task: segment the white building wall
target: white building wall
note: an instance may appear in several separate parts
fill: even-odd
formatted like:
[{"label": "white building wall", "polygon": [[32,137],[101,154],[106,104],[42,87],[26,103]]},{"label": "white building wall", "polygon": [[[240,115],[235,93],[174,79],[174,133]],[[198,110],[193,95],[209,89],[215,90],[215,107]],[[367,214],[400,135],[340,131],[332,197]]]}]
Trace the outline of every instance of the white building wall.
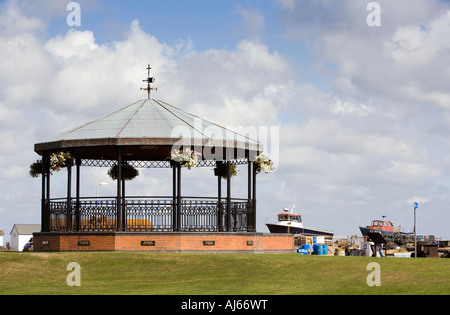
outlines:
[{"label": "white building wall", "polygon": [[16,251],[23,251],[23,248],[30,239],[33,236],[31,235],[19,235],[16,228],[14,228],[11,234],[11,250]]},{"label": "white building wall", "polygon": [[19,238],[18,233],[15,226],[11,232],[11,240],[10,242],[11,250],[13,250],[17,251],[19,247]]},{"label": "white building wall", "polygon": [[31,235],[20,235],[19,238],[19,245],[18,249],[19,251],[23,251],[23,248],[26,244],[33,236]]}]

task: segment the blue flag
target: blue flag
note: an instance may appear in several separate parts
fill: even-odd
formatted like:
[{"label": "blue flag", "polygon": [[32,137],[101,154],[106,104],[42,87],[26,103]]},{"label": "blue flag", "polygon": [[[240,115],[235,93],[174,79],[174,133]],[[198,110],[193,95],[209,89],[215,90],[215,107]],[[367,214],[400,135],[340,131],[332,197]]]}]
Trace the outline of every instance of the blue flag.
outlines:
[{"label": "blue flag", "polygon": [[417,209],[418,207],[418,203],[416,202],[414,202],[414,209]]}]

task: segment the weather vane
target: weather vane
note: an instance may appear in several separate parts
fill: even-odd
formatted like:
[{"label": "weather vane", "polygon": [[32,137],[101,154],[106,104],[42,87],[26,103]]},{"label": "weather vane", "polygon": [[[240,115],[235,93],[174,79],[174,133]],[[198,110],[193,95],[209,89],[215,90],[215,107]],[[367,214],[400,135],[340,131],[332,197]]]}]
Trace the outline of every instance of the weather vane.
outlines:
[{"label": "weather vane", "polygon": [[148,92],[148,98],[150,101],[150,96],[151,90],[153,90],[157,91],[157,88],[154,88],[150,86],[150,84],[155,82],[155,78],[154,77],[150,77],[150,69],[151,71],[150,63],[147,68],[148,72],[148,75],[147,79],[144,79],[143,82],[147,82],[147,88],[140,88],[140,90],[144,90]]}]

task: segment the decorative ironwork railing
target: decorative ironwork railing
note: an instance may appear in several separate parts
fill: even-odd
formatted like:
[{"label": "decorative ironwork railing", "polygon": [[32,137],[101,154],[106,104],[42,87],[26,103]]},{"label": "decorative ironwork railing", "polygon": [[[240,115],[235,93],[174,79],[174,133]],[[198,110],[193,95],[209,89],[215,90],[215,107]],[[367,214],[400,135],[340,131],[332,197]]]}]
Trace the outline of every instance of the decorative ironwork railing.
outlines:
[{"label": "decorative ironwork railing", "polygon": [[190,231],[203,232],[236,231],[255,231],[255,227],[250,225],[249,216],[253,208],[252,200],[232,198],[230,203],[231,215],[227,214],[227,198],[222,198],[219,203],[218,198],[204,198],[182,197],[180,204],[180,212],[177,216],[178,203],[171,197],[126,197],[122,202],[122,209],[117,216],[117,198],[81,198],[78,205],[76,199],[70,200],[70,210],[66,199],[51,199],[48,203],[49,231],[118,231],[116,230],[144,232]]},{"label": "decorative ironwork railing", "polygon": [[[131,165],[136,168],[171,168],[171,161],[126,161]],[[84,159],[80,162],[82,166],[105,167],[111,167],[117,165],[117,160],[92,160]],[[213,167],[217,165],[217,162],[214,160],[199,160],[197,166],[198,167]],[[244,165],[249,163],[248,158],[240,158],[232,160],[232,163],[238,165]]]}]

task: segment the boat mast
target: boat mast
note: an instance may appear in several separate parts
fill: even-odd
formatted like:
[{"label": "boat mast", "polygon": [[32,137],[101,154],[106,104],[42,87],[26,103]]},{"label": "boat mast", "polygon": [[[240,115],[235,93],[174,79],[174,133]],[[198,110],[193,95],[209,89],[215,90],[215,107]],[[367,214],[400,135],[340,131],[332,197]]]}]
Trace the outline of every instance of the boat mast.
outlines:
[{"label": "boat mast", "polygon": [[295,195],[293,205],[292,206],[291,213],[292,215],[295,207],[295,203],[297,196],[298,195]]}]

